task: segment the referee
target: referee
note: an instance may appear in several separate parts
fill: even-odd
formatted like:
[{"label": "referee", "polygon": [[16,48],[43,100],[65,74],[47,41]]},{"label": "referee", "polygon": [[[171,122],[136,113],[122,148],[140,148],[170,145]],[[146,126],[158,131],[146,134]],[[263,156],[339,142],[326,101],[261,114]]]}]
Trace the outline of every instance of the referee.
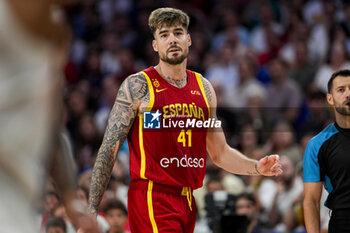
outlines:
[{"label": "referee", "polygon": [[329,226],[329,233],[341,233],[350,232],[350,70],[341,70],[332,74],[328,84],[328,89],[327,100],[334,110],[335,114],[335,122],[331,124],[310,140],[305,151],[304,160],[304,203],[303,203],[306,228],[308,233],[320,233],[320,200],[323,183],[326,189],[329,193],[328,199],[326,200],[325,205],[332,210]]}]

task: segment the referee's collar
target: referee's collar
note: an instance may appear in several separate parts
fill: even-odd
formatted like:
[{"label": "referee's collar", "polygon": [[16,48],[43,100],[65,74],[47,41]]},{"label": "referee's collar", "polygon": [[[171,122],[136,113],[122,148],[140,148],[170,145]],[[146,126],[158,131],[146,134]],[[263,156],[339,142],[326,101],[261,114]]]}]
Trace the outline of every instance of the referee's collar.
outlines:
[{"label": "referee's collar", "polygon": [[343,133],[347,136],[350,136],[350,128],[341,128],[337,123],[336,121],[334,124],[334,125],[336,128],[338,130]]}]

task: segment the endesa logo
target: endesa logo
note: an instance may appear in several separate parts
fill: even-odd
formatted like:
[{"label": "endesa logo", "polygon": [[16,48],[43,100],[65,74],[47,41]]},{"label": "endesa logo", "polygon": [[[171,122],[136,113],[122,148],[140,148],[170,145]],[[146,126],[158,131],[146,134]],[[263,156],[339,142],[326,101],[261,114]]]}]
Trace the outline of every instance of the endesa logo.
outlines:
[{"label": "endesa logo", "polygon": [[164,168],[166,168],[170,166],[175,167],[181,167],[200,168],[204,168],[205,164],[204,158],[197,158],[187,157],[187,155],[186,155],[182,158],[175,157],[169,158],[162,158],[160,161],[160,165]]}]

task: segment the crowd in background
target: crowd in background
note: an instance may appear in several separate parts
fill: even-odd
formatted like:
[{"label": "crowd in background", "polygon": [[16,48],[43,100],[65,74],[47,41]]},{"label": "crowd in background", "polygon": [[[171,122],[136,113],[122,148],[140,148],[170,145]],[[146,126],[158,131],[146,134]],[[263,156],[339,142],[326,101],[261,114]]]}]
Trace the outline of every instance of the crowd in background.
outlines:
[{"label": "crowd in background", "polygon": [[[332,115],[326,103],[327,82],[333,72],[342,69],[350,69],[348,57],[350,49],[350,4],[345,1],[307,0],[196,0],[192,1],[128,0],[88,0],[65,9],[72,28],[72,43],[69,58],[64,68],[66,83],[64,94],[64,134],[70,138],[72,154],[78,173],[77,181],[80,187],[76,194],[87,204],[90,174],[104,133],[109,112],[114,102],[119,86],[126,77],[143,69],[158,64],[158,57],[151,47],[153,37],[148,27],[148,16],[155,8],[169,6],[184,10],[191,18],[189,30],[192,42],[188,59],[188,68],[200,73],[211,82],[216,92],[218,103],[218,115],[222,122],[228,143],[251,158],[258,159],[267,154],[280,154],[284,172],[280,177],[272,178],[235,176],[214,166],[208,156],[207,173],[203,187],[194,193],[198,207],[198,222],[195,233],[225,232],[304,232],[302,213],[302,162],[304,150],[309,139],[332,121]],[[129,175],[128,147],[125,142],[120,152],[101,205],[101,224],[107,232],[128,232],[126,216],[127,212],[122,206],[126,206]],[[45,196],[40,218],[44,230],[46,222],[52,222],[52,217],[60,217],[69,222],[61,207],[59,195],[51,183]],[[325,208],[321,215],[323,228],[327,229],[328,213]],[[114,205],[119,212],[115,218],[107,218]],[[66,232],[74,232],[74,226],[68,225]],[[103,224],[106,219],[111,227],[108,231],[108,224]]]}]

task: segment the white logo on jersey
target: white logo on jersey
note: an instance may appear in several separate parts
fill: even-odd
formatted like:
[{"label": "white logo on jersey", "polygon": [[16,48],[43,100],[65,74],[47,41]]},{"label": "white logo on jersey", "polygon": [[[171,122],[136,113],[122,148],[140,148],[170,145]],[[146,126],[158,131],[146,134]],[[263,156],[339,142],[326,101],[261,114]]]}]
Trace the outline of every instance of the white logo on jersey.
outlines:
[{"label": "white logo on jersey", "polygon": [[170,167],[168,166],[173,165],[177,167],[183,167],[204,168],[205,164],[204,158],[197,158],[187,157],[187,155],[184,156],[184,157],[180,159],[176,157],[170,158],[164,158],[160,160],[160,165],[165,168]]}]

